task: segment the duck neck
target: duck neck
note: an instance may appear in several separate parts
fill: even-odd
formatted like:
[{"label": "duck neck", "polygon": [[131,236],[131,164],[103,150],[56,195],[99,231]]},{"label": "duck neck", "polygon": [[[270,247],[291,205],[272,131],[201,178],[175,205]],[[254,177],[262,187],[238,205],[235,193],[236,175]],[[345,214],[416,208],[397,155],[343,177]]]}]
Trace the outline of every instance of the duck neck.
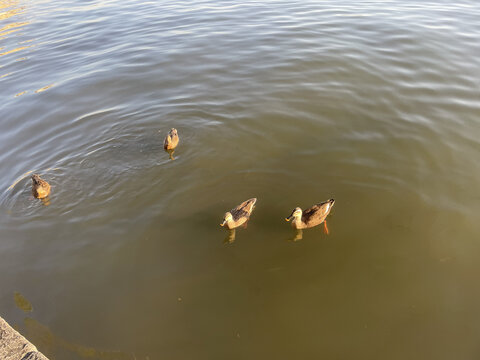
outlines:
[{"label": "duck neck", "polygon": [[231,220],[228,220],[226,224],[228,229],[230,229],[230,230],[235,228],[235,221],[234,223],[233,219],[229,219]]},{"label": "duck neck", "polygon": [[305,227],[305,225],[302,220],[300,215],[293,218],[292,224],[293,226],[298,229],[301,229]]}]

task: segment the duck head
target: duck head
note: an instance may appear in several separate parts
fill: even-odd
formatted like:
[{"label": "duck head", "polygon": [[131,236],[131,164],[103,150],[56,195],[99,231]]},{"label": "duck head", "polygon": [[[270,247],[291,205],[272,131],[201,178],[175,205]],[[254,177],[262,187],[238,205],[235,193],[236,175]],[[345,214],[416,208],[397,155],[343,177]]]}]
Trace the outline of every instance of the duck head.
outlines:
[{"label": "duck head", "polygon": [[226,212],[224,216],[223,221],[220,225],[221,226],[223,226],[228,223],[228,222],[233,220],[232,214],[230,212]]},{"label": "duck head", "polygon": [[40,184],[41,180],[42,180],[38,174],[33,174],[31,177],[31,178],[33,182],[33,184],[38,185]]},{"label": "duck head", "polygon": [[293,219],[301,219],[302,213],[302,209],[298,207],[297,206],[287,218],[284,219],[287,221],[289,221]]}]

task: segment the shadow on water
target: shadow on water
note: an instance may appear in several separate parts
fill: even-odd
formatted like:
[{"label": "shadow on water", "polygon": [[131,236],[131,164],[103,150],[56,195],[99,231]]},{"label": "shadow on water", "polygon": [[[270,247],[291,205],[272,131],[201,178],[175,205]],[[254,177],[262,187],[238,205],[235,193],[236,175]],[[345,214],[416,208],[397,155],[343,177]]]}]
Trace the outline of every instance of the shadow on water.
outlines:
[{"label": "shadow on water", "polygon": [[[48,327],[31,317],[25,317],[21,326],[17,324],[13,327],[30,341],[44,354],[51,359],[69,358],[86,359],[113,360],[122,360],[143,359],[148,360],[149,356],[143,357],[139,357],[134,354],[129,354],[119,351],[107,351],[95,349],[96,348],[81,345],[70,342],[54,334]],[[14,302],[17,307],[26,313],[33,312],[33,305],[21,294],[15,291],[14,296]]]},{"label": "shadow on water", "polygon": [[19,292],[15,292],[14,295],[14,301],[16,306],[20,309],[27,313],[33,311],[33,307],[29,301],[21,294]]}]

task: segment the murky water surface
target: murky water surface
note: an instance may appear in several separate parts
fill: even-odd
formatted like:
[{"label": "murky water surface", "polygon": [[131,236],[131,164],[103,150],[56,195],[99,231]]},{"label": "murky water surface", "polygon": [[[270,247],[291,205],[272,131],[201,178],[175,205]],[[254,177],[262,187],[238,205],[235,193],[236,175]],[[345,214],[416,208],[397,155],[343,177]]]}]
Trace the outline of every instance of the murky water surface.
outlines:
[{"label": "murky water surface", "polygon": [[[480,4],[476,1],[342,1],[71,1],[0,0],[0,314],[30,338],[52,359],[472,359],[480,357],[480,159]],[[300,242],[284,219],[296,205],[304,208],[330,198],[337,200],[328,221],[329,236],[319,227],[304,232]],[[259,199],[248,227],[236,232],[235,242],[225,242],[228,233],[218,226],[225,211],[253,196]],[[48,206],[31,196],[29,173],[39,173],[53,185]],[[172,161],[162,148],[163,137],[172,126],[178,129],[181,139]]]}]

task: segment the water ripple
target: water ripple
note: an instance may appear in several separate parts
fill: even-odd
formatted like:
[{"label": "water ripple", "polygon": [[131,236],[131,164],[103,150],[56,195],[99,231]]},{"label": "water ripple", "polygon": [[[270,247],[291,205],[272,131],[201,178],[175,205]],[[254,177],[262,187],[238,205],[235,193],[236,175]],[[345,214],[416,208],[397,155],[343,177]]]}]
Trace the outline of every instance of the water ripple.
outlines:
[{"label": "water ripple", "polygon": [[[384,263],[392,275],[405,271],[387,267],[407,259],[406,269],[417,258],[422,275],[432,270],[432,253],[441,240],[452,245],[444,252],[478,254],[475,233],[478,210],[480,85],[480,5],[473,1],[440,2],[382,1],[355,2],[313,1],[172,1],[0,1],[0,88],[2,119],[0,137],[0,244],[4,261],[0,261],[1,280],[22,284],[31,273],[44,294],[51,288],[87,303],[88,311],[61,310],[60,301],[45,301],[56,305],[44,317],[69,329],[72,323],[101,341],[111,334],[111,343],[125,346],[135,337],[118,332],[117,324],[98,329],[89,322],[72,321],[71,314],[89,314],[102,298],[114,297],[105,319],[127,316],[134,329],[145,329],[160,303],[152,294],[159,288],[163,295],[200,286],[202,292],[191,291],[190,305],[205,302],[199,297],[219,290],[217,281],[236,260],[242,282],[228,280],[228,286],[253,279],[276,286],[281,280],[262,277],[261,271],[277,252],[286,251],[280,260],[296,271],[327,266],[331,256],[338,252],[343,258],[314,281],[353,272],[371,280],[370,266],[342,259],[361,259],[378,264],[389,250],[394,259]],[[286,244],[280,222],[285,209],[330,198],[338,199],[332,234],[337,241],[321,241]],[[240,200],[255,196],[259,197],[253,231],[228,248],[217,242],[217,217]],[[49,205],[32,197],[30,173],[38,172],[53,185]],[[161,145],[165,134],[172,126],[179,130],[181,141],[172,161]],[[181,343],[170,328],[158,336],[171,344]],[[464,275],[478,259],[471,257],[452,278]],[[188,321],[202,313],[219,320],[221,316],[195,308],[195,316],[187,312]],[[404,283],[435,283],[446,278],[443,273],[433,281],[405,279]],[[176,317],[149,325],[157,332],[160,323],[182,323]],[[465,228],[443,226],[449,218],[457,219]],[[249,312],[267,293],[259,292],[249,305]],[[153,299],[151,306],[130,306],[140,299]],[[144,352],[154,358],[159,344],[155,343]],[[167,266],[186,272],[180,280]],[[210,276],[214,284],[204,292],[204,281]],[[180,287],[164,289],[166,278]],[[168,357],[183,357],[162,347]],[[318,289],[317,282],[304,284],[307,289]],[[134,288],[149,296],[128,293]],[[307,273],[298,272],[294,284]],[[282,284],[277,290],[293,293]],[[289,262],[297,256],[303,264]],[[84,297],[86,291],[100,295]],[[453,321],[448,328],[461,328]],[[256,272],[245,271],[245,263]],[[221,271],[211,271],[214,263]]]}]

